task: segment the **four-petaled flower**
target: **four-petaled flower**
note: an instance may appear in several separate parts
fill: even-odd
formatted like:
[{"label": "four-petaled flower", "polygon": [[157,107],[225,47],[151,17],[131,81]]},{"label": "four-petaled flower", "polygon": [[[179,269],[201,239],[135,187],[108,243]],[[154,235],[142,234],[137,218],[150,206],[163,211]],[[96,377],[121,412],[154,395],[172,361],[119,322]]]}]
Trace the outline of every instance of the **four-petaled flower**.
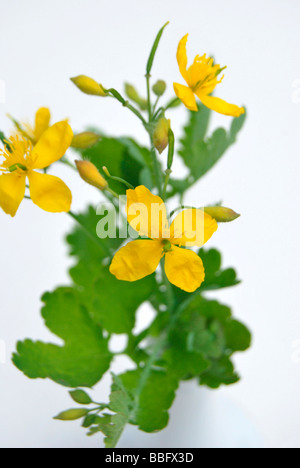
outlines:
[{"label": "four-petaled flower", "polygon": [[187,61],[186,46],[188,35],[187,33],[179,42],[177,53],[177,59],[180,72],[188,86],[177,83],[173,84],[175,93],[188,109],[194,111],[198,110],[195,97],[195,94],[204,105],[210,109],[222,114],[237,117],[245,112],[243,107],[239,107],[233,104],[230,104],[221,99],[210,95],[214,90],[217,84],[221,82],[223,78],[218,79],[219,75],[225,67],[220,69],[220,65],[213,65],[213,59],[204,55],[195,57],[193,64],[187,69]]},{"label": "four-petaled flower", "polygon": [[110,266],[110,272],[120,280],[129,281],[135,281],[153,273],[159,265],[161,259],[165,257],[164,267],[167,278],[171,283],[187,292],[193,292],[200,286],[204,279],[204,268],[201,258],[194,252],[183,247],[190,246],[202,247],[217,229],[217,222],[202,210],[198,209],[187,209],[178,214],[169,227],[165,204],[161,198],[152,194],[145,186],[140,186],[133,190],[127,190],[127,218],[130,225],[139,235],[149,238],[133,240],[120,249],[115,255]]},{"label": "four-petaled flower", "polygon": [[40,107],[37,111],[35,115],[35,121],[33,126],[29,123],[25,122],[20,123],[8,115],[14,124],[19,135],[31,141],[34,146],[41,137],[45,131],[49,128],[50,124],[51,115],[49,109],[45,107]]},{"label": "four-petaled flower", "polygon": [[14,217],[25,195],[26,183],[26,178],[28,178],[31,198],[33,202],[42,209],[49,212],[68,212],[71,206],[72,198],[71,192],[62,180],[52,175],[42,173],[35,171],[46,168],[56,161],[62,158],[72,141],[73,135],[72,129],[66,121],[62,121],[55,124],[43,133],[34,147],[30,141],[26,139],[17,137],[13,137],[8,141],[4,150],[0,150],[0,156],[5,158],[0,164],[0,170],[2,173],[0,176],[0,206],[6,213]]}]

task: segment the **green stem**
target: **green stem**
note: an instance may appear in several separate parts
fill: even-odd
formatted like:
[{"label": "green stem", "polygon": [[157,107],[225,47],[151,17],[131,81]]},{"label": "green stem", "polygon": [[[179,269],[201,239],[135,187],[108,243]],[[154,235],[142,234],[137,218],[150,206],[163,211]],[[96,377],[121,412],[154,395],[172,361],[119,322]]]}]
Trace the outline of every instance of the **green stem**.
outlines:
[{"label": "green stem", "polygon": [[166,199],[167,191],[168,184],[170,177],[172,171],[169,169],[168,168],[165,172],[165,178],[163,190],[163,200],[165,200]]},{"label": "green stem", "polygon": [[152,114],[151,109],[151,104],[150,87],[150,80],[151,76],[150,73],[148,73],[144,76],[146,77],[147,89],[147,103],[148,115],[149,123],[151,122],[151,118]]},{"label": "green stem", "polygon": [[108,89],[104,89],[103,87],[105,93],[109,93],[110,95],[116,99],[125,107],[126,107],[138,117],[144,125],[146,125],[146,121],[145,120],[138,110],[126,100],[124,98],[118,91],[113,88]]},{"label": "green stem", "polygon": [[138,110],[127,101],[124,102],[123,106],[128,108],[132,112],[140,119],[144,126],[145,124],[146,126],[146,121],[142,116]]},{"label": "green stem", "polygon": [[129,183],[129,182],[122,178],[121,177],[113,176],[110,175],[109,178],[110,179],[121,183],[128,187],[130,189],[134,189],[133,185]]},{"label": "green stem", "polygon": [[[108,187],[105,189],[107,191],[112,195],[114,196],[112,197],[119,198],[119,195],[109,187]],[[105,191],[101,191],[104,193],[105,193]]]},{"label": "green stem", "polygon": [[149,131],[151,149],[151,153],[153,168],[155,180],[155,183],[157,187],[159,194],[160,198],[161,197],[163,196],[162,187],[162,176],[161,172],[157,158],[155,149],[152,137]]},{"label": "green stem", "polygon": [[155,111],[155,110],[161,96],[157,96],[156,100],[153,106],[153,112],[152,112],[154,115]]},{"label": "green stem", "polygon": [[161,261],[161,267],[164,285],[165,285],[166,291],[167,305],[170,316],[171,318],[173,313],[175,301],[174,300],[174,296],[172,286],[167,277],[165,271],[165,259],[164,259],[162,260]]}]

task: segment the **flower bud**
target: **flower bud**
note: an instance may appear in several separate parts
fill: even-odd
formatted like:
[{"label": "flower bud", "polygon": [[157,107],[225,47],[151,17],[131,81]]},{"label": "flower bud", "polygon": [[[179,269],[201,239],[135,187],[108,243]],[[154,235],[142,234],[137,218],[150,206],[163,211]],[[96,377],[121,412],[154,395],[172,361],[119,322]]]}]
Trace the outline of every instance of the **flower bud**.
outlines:
[{"label": "flower bud", "polygon": [[241,215],[232,210],[232,209],[221,206],[211,206],[209,207],[205,207],[204,209],[205,213],[209,214],[212,217],[218,222],[230,222],[238,218]]},{"label": "flower bud", "polygon": [[108,186],[107,182],[99,172],[95,165],[90,162],[91,161],[83,160],[77,161],[79,160],[75,161],[79,174],[82,179],[89,184],[98,188],[101,190],[105,190]]},{"label": "flower bud", "polygon": [[79,419],[87,415],[88,414],[88,410],[83,408],[79,408],[75,409],[72,409],[62,412],[55,417],[53,419],[65,421],[70,421]]},{"label": "flower bud", "polygon": [[106,176],[110,178],[111,176],[111,175],[108,170],[106,166],[103,166],[102,169]]},{"label": "flower bud", "polygon": [[84,132],[74,135],[72,142],[71,147],[79,149],[85,149],[90,147],[94,145],[99,141],[100,137],[99,135],[93,132]]},{"label": "flower bud", "polygon": [[135,87],[129,83],[125,83],[125,90],[126,96],[134,102],[139,106],[141,110],[145,110],[147,107],[147,101],[141,97]]},{"label": "flower bud", "polygon": [[153,86],[152,89],[155,95],[158,96],[162,96],[164,93],[166,89],[166,82],[162,80],[158,80]]},{"label": "flower bud", "polygon": [[84,93],[90,95],[94,95],[103,97],[107,96],[103,89],[101,84],[97,83],[94,79],[84,75],[80,75],[75,77],[71,78],[71,81]]},{"label": "flower bud", "polygon": [[163,117],[158,120],[158,121],[154,130],[153,135],[153,143],[155,147],[158,151],[161,154],[168,145],[169,141],[169,136],[170,122],[171,121]]}]

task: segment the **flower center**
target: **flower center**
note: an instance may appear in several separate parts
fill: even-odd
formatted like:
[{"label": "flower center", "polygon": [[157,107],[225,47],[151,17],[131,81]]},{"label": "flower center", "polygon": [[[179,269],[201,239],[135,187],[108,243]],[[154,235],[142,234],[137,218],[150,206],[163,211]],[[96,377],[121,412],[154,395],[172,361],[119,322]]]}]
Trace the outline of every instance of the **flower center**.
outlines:
[{"label": "flower center", "polygon": [[32,150],[32,143],[24,138],[20,139],[19,137],[12,137],[8,142],[7,140],[4,150],[0,150],[0,154],[4,159],[0,164],[0,172],[13,172],[18,171],[27,172],[31,168],[32,164],[32,158],[31,154]]},{"label": "flower center", "polygon": [[162,241],[163,245],[163,250],[164,252],[168,252],[172,250],[172,245],[170,241],[166,239]]}]

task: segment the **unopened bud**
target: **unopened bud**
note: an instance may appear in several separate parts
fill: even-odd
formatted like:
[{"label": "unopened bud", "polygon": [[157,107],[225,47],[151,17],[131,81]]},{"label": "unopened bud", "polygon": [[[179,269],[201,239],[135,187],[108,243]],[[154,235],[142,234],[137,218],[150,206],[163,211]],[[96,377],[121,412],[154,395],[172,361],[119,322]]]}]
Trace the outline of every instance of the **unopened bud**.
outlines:
[{"label": "unopened bud", "polygon": [[104,92],[102,85],[93,79],[87,76],[83,75],[80,75],[70,79],[83,93],[90,95],[94,95],[104,97],[108,95]]},{"label": "unopened bud", "polygon": [[75,409],[72,409],[62,412],[55,417],[53,419],[65,421],[70,421],[79,419],[87,415],[88,414],[88,410],[83,408],[79,408]]},{"label": "unopened bud", "polygon": [[125,92],[127,97],[134,102],[139,106],[141,110],[145,110],[147,107],[147,101],[141,97],[135,87],[129,83],[125,83],[124,88],[125,86]]},{"label": "unopened bud", "polygon": [[162,96],[166,90],[166,82],[162,80],[158,80],[153,86],[152,89],[155,95],[158,96]]},{"label": "unopened bud", "polygon": [[106,176],[110,178],[111,176],[111,175],[108,170],[106,166],[103,166],[102,169]]},{"label": "unopened bud", "polygon": [[169,136],[170,122],[171,121],[163,117],[158,120],[158,121],[154,130],[153,137],[153,143],[155,147],[158,151],[161,154],[168,145],[169,141]]},{"label": "unopened bud", "polygon": [[99,172],[95,165],[89,161],[85,160],[77,161],[79,160],[75,161],[79,174],[82,179],[89,184],[98,188],[101,190],[105,190],[108,186],[107,182]]},{"label": "unopened bud", "polygon": [[238,218],[241,215],[232,210],[232,209],[221,206],[211,206],[209,207],[205,207],[204,209],[205,213],[209,214],[212,217],[218,222],[230,222]]},{"label": "unopened bud", "polygon": [[79,149],[85,149],[90,147],[94,145],[99,141],[100,137],[99,135],[93,132],[84,132],[74,135],[72,142],[71,147]]}]

